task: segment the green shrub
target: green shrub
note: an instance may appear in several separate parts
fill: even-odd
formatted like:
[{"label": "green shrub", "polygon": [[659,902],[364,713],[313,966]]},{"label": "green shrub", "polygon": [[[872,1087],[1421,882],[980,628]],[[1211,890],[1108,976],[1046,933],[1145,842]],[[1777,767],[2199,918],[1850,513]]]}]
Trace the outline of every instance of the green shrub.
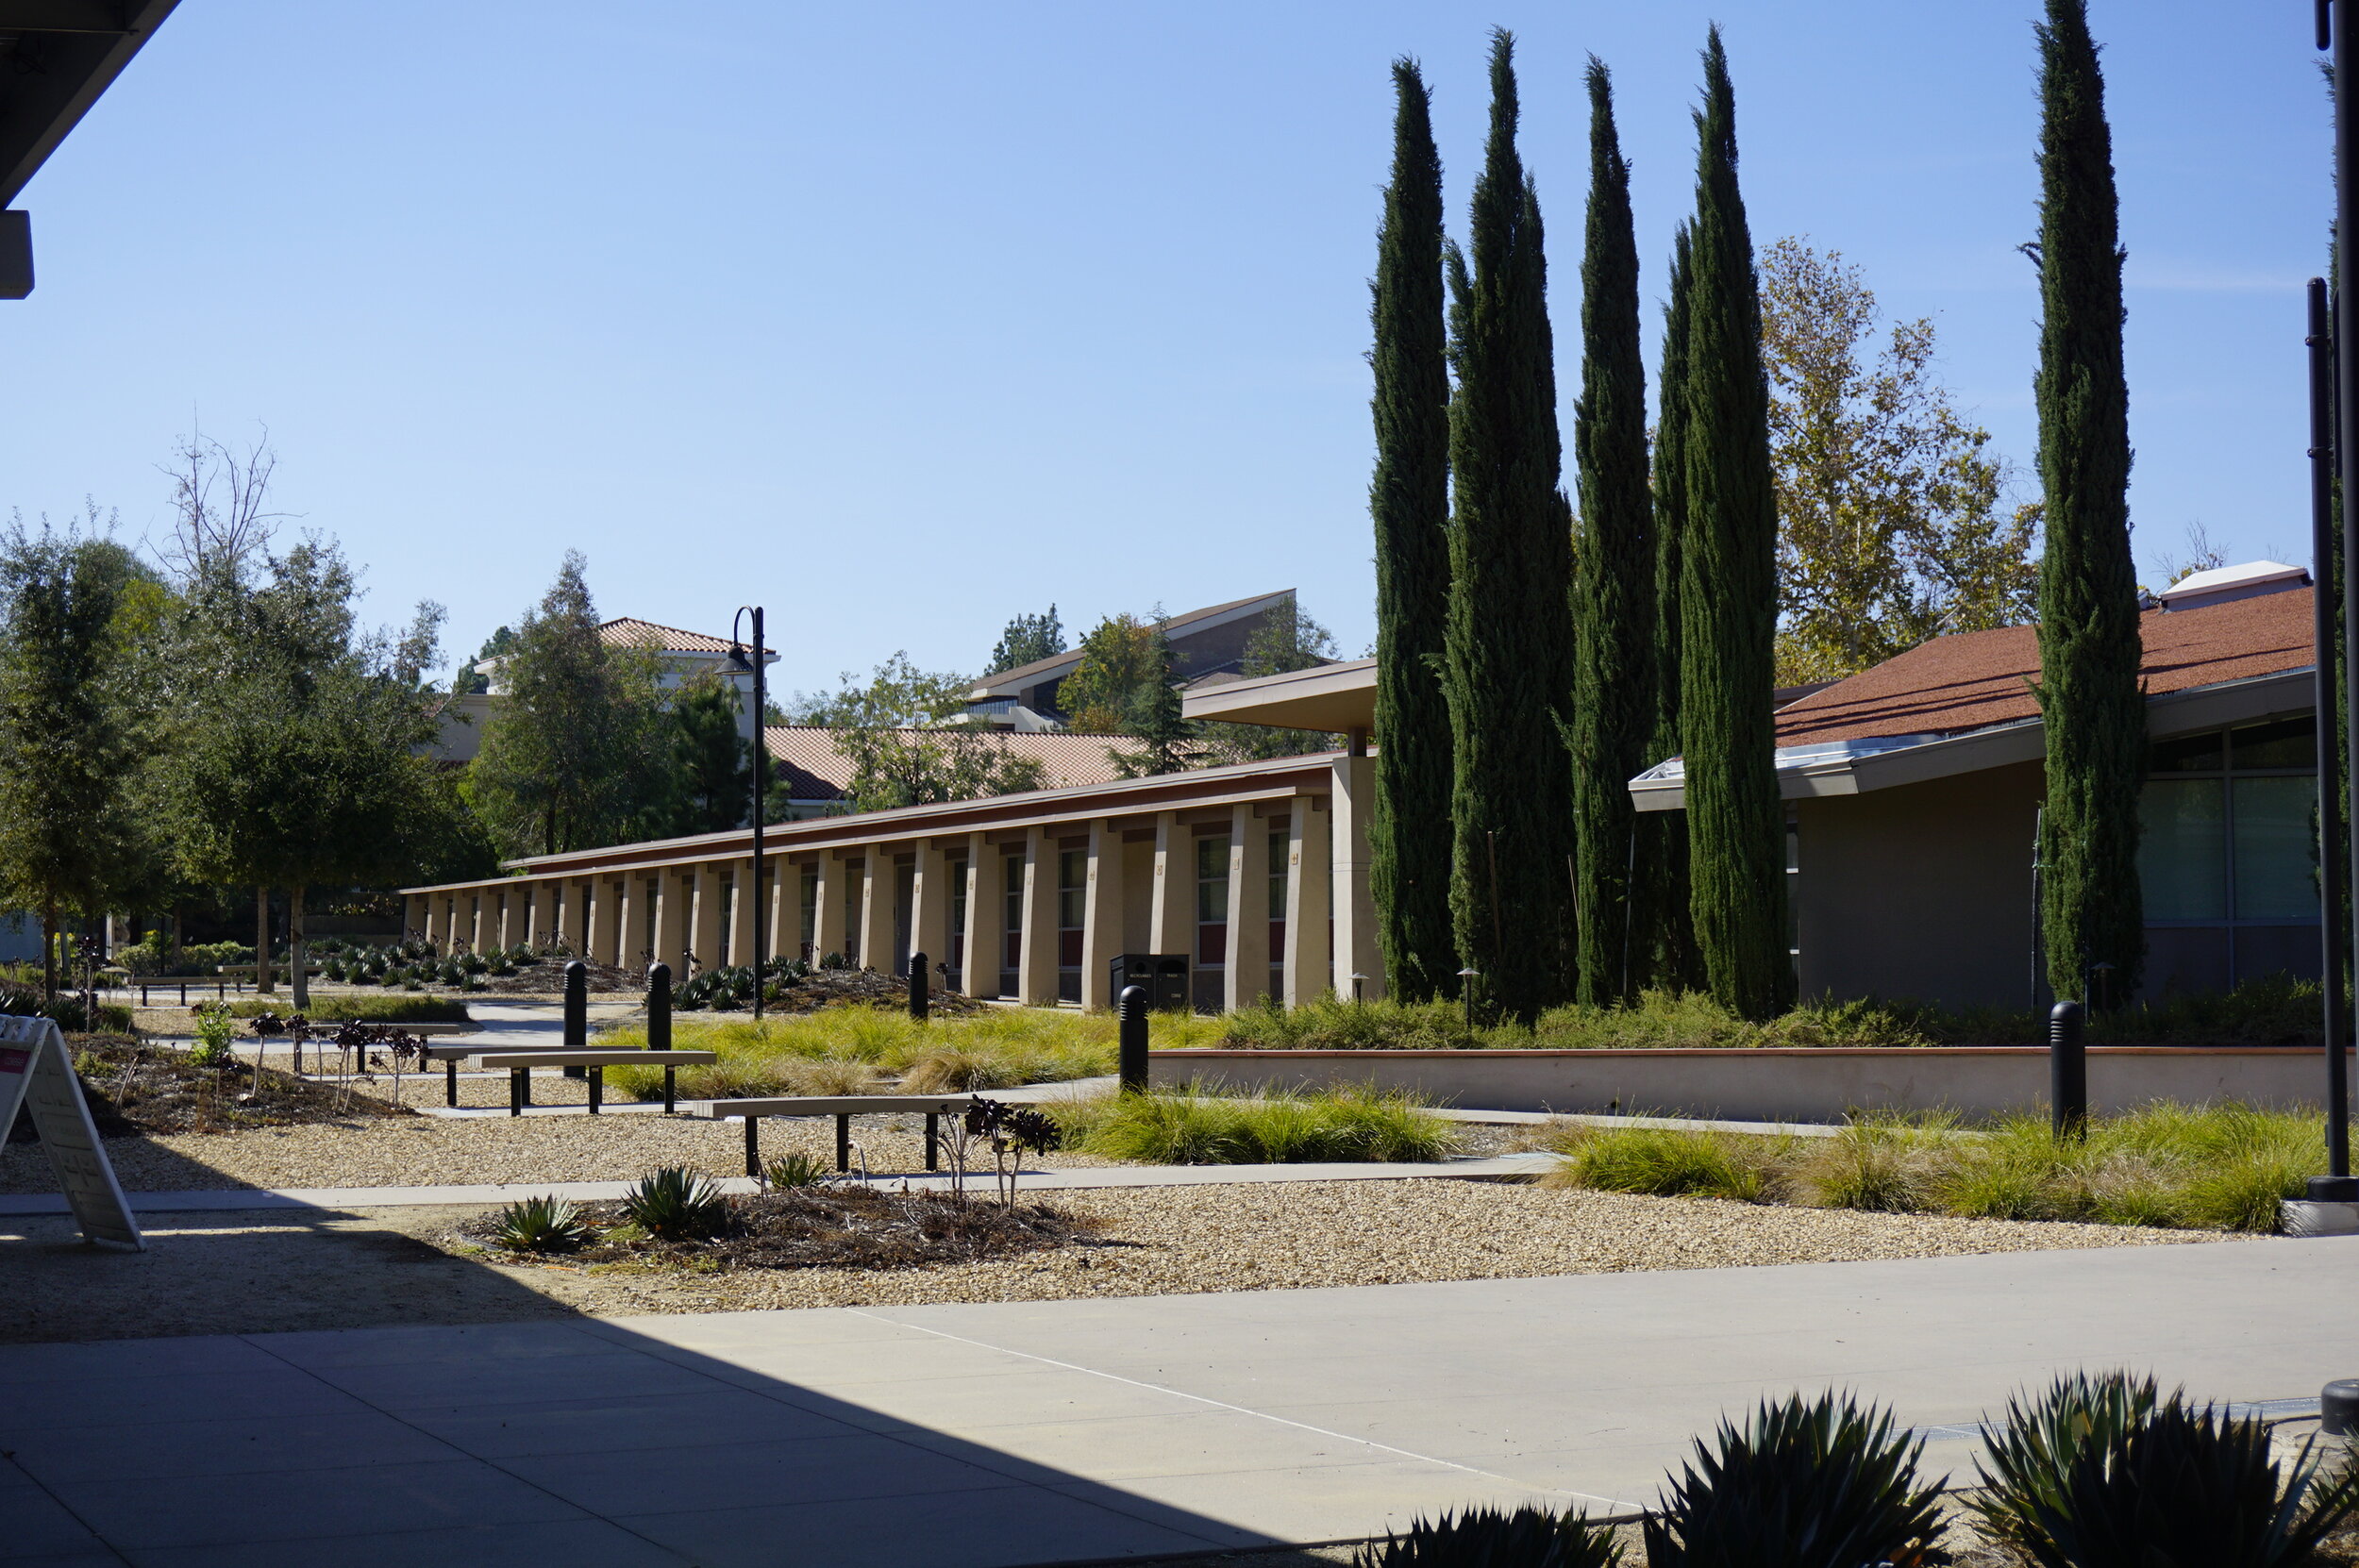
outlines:
[{"label": "green shrub", "polygon": [[1112,1158],[1161,1164],[1216,1164],[1432,1161],[1447,1158],[1458,1142],[1452,1127],[1407,1097],[1347,1088],[1317,1094],[1276,1094],[1257,1099],[1226,1098],[1191,1088],[1046,1104],[1044,1108],[1062,1126],[1067,1146]]},{"label": "green shrub", "polygon": [[2287,1568],[2309,1560],[2317,1544],[2359,1507],[2359,1466],[2347,1460],[2331,1471],[2306,1448],[2283,1480],[2265,1425],[2187,1403],[2180,1393],[2161,1397],[2152,1379],[2116,1374],[2062,1377],[2035,1403],[2012,1400],[1980,1466],[1983,1488],[1967,1500],[1988,1535],[2043,1568]]},{"label": "green shrub", "polygon": [[517,1200],[506,1206],[495,1224],[493,1235],[495,1244],[514,1250],[541,1253],[560,1253],[577,1249],[592,1240],[592,1231],[572,1204],[551,1194]]},{"label": "green shrub", "polygon": [[1760,1407],[1742,1432],[1724,1421],[1711,1444],[1698,1438],[1696,1456],[1667,1488],[1661,1512],[1643,1523],[1649,1568],[1856,1568],[1878,1563],[1918,1560],[1942,1536],[1938,1486],[1917,1486],[1915,1472],[1923,1443],[1896,1430],[1891,1414],[1829,1394],[1807,1404],[1799,1395]]},{"label": "green shrub", "polygon": [[945,1093],[1007,1089],[1029,1081],[1020,1060],[1005,1053],[988,1053],[946,1047],[926,1053],[910,1064],[901,1083],[902,1092],[912,1093]]},{"label": "green shrub", "polygon": [[1564,1166],[1550,1176],[1550,1184],[1659,1196],[1702,1196],[1750,1202],[1769,1201],[1777,1186],[1777,1170],[1788,1142],[1727,1136],[1713,1132],[1641,1127],[1590,1129],[1579,1126],[1558,1142],[1567,1156]]},{"label": "green shrub", "polygon": [[194,1042],[189,1053],[190,1062],[200,1067],[213,1067],[223,1065],[234,1059],[234,1044],[238,1032],[234,1016],[225,1008],[216,1004],[200,1006],[194,1011]]},{"label": "green shrub", "polygon": [[1861,1122],[1846,1126],[1832,1137],[1814,1139],[1797,1161],[1791,1176],[1793,1190],[1800,1201],[1817,1207],[1888,1212],[1916,1212],[1932,1206],[1935,1190],[1940,1134],[1889,1122]]},{"label": "green shrub", "polygon": [[[467,1023],[473,1021],[465,1004],[454,999],[431,996],[327,995],[314,995],[310,1011],[315,1021],[386,1023]],[[285,1010],[285,998],[248,998],[226,1003],[234,1016],[243,1019]]]},{"label": "green shrub", "polygon": [[1618,1568],[1624,1558],[1611,1527],[1591,1526],[1582,1516],[1554,1514],[1526,1505],[1509,1513],[1483,1507],[1444,1515],[1430,1523],[1418,1518],[1407,1531],[1361,1548],[1353,1558],[1354,1568]]},{"label": "green shrub", "polygon": [[722,1232],[728,1223],[728,1202],[710,1177],[685,1167],[662,1167],[635,1182],[620,1201],[627,1220],[649,1236],[664,1241],[690,1241],[707,1239]]}]

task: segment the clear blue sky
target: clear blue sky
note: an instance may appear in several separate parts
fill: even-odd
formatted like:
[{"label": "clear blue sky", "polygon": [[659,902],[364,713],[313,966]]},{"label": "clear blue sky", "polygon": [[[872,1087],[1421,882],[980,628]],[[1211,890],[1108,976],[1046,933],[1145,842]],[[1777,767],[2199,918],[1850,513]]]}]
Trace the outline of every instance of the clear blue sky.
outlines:
[{"label": "clear blue sky", "polygon": [[[813,688],[903,647],[926,666],[977,669],[1009,613],[1057,603],[1070,627],[1114,609],[1182,609],[1292,584],[1353,655],[1371,642],[1365,285],[1388,152],[1391,58],[1418,55],[1436,87],[1454,225],[1480,154],[1486,26],[1520,34],[1526,150],[1550,226],[1559,346],[1574,343],[1586,149],[1580,68],[1591,49],[1615,67],[1650,299],[1691,189],[1696,48],[1716,15],[1734,62],[1745,188],[1757,241],[1800,233],[1861,264],[1890,311],[1937,316],[1949,384],[2028,468],[2037,297],[2018,245],[2034,232],[2032,0],[1911,7],[1882,0],[1650,0],[1646,6],[1397,3],[804,4],[714,0],[694,6],[188,0],[28,190],[41,278],[31,301],[0,305],[0,509],[65,515],[92,495],[135,538],[167,520],[163,459],[191,424],[237,445],[267,427],[282,458],[278,501],[366,564],[372,616],[396,622],[421,595],[446,602],[457,656],[538,598],[568,545],[585,550],[601,611],[719,631],[740,601],[766,601],[783,687]],[[2235,557],[2307,550],[2300,282],[2323,264],[2328,122],[2303,5],[2099,0],[2123,203],[2138,553],[2147,572],[2199,521]],[[1578,353],[1565,352],[1559,392],[1568,421]]]}]

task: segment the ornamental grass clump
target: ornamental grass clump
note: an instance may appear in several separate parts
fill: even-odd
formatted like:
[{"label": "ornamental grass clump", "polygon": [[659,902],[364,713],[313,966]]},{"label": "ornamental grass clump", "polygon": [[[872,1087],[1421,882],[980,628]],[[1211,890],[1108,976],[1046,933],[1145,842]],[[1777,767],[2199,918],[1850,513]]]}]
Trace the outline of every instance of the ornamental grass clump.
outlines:
[{"label": "ornamental grass clump", "polygon": [[634,1183],[621,1201],[624,1218],[650,1237],[668,1242],[690,1242],[709,1239],[722,1233],[728,1225],[728,1201],[710,1178],[687,1167],[672,1166],[659,1169]]},{"label": "ornamental grass clump", "polygon": [[2041,1568],[2281,1568],[2308,1561],[2321,1542],[2359,1510],[2359,1466],[2347,1450],[2331,1467],[2307,1443],[2288,1473],[2273,1459],[2267,1426],[2212,1407],[2189,1405],[2181,1392],[2160,1396],[2153,1380],[2116,1374],[2060,1377],[2037,1401],[2012,1400],[1980,1466],[1983,1490],[1967,1500],[1986,1535]]},{"label": "ornamental grass clump", "polygon": [[573,1204],[552,1195],[538,1195],[512,1202],[502,1210],[491,1232],[491,1239],[499,1246],[512,1250],[546,1254],[572,1252],[588,1243],[594,1234]]},{"label": "ornamental grass clump", "polygon": [[1649,1568],[1863,1568],[1868,1565],[1923,1560],[1942,1536],[1938,1486],[1919,1486],[1915,1472],[1923,1443],[1896,1429],[1891,1413],[1832,1393],[1807,1403],[1799,1395],[1760,1406],[1742,1431],[1723,1421],[1713,1442],[1698,1439],[1695,1456],[1669,1483],[1662,1510],[1643,1523]]},{"label": "ornamental grass clump", "polygon": [[1221,1096],[1192,1086],[1050,1104],[1046,1108],[1064,1127],[1067,1146],[1111,1158],[1158,1164],[1218,1164],[1432,1161],[1447,1159],[1457,1145],[1452,1127],[1409,1097],[1351,1087],[1315,1093],[1272,1093],[1252,1100]]},{"label": "ornamental grass clump", "polygon": [[1419,1517],[1407,1531],[1362,1547],[1353,1557],[1353,1568],[1619,1568],[1624,1557],[1611,1526],[1593,1526],[1581,1515],[1561,1515],[1527,1505],[1510,1511],[1480,1507],[1440,1516],[1430,1522]]},{"label": "ornamental grass clump", "polygon": [[1757,1203],[1774,1201],[1787,1145],[1794,1142],[1648,1127],[1590,1129],[1576,1124],[1573,1132],[1555,1141],[1565,1153],[1565,1163],[1544,1183],[1657,1196],[1702,1196]]}]

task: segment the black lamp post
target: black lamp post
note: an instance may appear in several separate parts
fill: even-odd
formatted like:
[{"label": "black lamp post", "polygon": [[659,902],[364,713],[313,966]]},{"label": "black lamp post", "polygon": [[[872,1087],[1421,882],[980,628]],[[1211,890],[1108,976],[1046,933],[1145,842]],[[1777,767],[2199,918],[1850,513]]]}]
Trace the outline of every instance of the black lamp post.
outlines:
[{"label": "black lamp post", "polygon": [[[2359,496],[2359,343],[2346,327],[2359,309],[2359,269],[2350,238],[2359,227],[2359,118],[2346,107],[2334,115],[2334,162],[2336,192],[2336,232],[2347,238],[2337,249],[2332,316],[2334,411],[2332,433],[2333,457],[2344,497]],[[2310,1182],[2310,1196],[2317,1200],[2348,1202],[2359,1197],[2359,1183],[2351,1178],[2348,1141],[2348,1096],[2343,1042],[2330,1033],[2327,1043],[2328,1075],[2329,1176]],[[2317,47],[2331,50],[2337,81],[2348,85],[2359,64],[2351,0],[2316,0]],[[2346,504],[2343,522],[2345,572],[2341,610],[2347,639],[2359,623],[2359,509]],[[2349,809],[2359,810],[2359,721],[2351,725],[2346,762]],[[2345,886],[2359,888],[2359,830],[2352,830],[2344,848],[2351,858]],[[2320,556],[2317,592],[2323,598],[2329,594],[2328,558]],[[2343,953],[2334,954],[2325,986],[2331,997]],[[2323,738],[2333,716],[2323,705],[2316,717]],[[2359,682],[2346,682],[2345,702],[2359,700]],[[2322,485],[2317,485],[2313,506],[2325,499]],[[2314,416],[2314,442],[2324,424]],[[2329,1011],[2330,1030],[2343,1023]],[[2328,530],[2320,526],[2316,535],[2322,542]]]},{"label": "black lamp post", "polygon": [[[764,610],[759,606],[740,607],[732,623],[732,641],[726,666],[733,672],[749,672],[752,676],[753,733],[752,779],[752,925],[753,1015],[758,1022],[763,1013],[763,963],[766,931],[764,886],[764,801],[766,770]],[[749,613],[751,617],[752,644],[750,660],[745,644],[738,637],[738,627]]]}]

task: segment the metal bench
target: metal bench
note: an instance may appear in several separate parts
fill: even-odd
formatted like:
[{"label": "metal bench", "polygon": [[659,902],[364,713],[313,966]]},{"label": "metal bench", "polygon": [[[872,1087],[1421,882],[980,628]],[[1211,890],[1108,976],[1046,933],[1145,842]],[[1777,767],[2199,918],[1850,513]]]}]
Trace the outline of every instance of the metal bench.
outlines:
[{"label": "metal bench", "polygon": [[[508,1070],[510,1077],[510,1116],[519,1116],[529,1104],[529,1069],[537,1066],[585,1067],[589,1089],[588,1112],[593,1115],[601,1114],[604,1067],[662,1064],[665,1077],[664,1109],[668,1115],[676,1105],[676,1071],[678,1066],[710,1064],[717,1060],[716,1053],[707,1050],[658,1050],[585,1047],[581,1048],[480,1050],[476,1054],[485,1066]],[[447,1077],[455,1095],[456,1068],[454,1061]],[[429,1051],[453,1048],[428,1047]]]},{"label": "metal bench", "polygon": [[833,1115],[836,1120],[836,1170],[844,1173],[849,1166],[849,1121],[854,1114],[924,1113],[926,1117],[926,1170],[939,1170],[940,1115],[963,1112],[975,1097],[968,1093],[944,1095],[783,1096],[689,1102],[685,1113],[714,1120],[744,1119],[747,1176],[760,1178],[759,1126],[763,1117],[803,1117]]}]

